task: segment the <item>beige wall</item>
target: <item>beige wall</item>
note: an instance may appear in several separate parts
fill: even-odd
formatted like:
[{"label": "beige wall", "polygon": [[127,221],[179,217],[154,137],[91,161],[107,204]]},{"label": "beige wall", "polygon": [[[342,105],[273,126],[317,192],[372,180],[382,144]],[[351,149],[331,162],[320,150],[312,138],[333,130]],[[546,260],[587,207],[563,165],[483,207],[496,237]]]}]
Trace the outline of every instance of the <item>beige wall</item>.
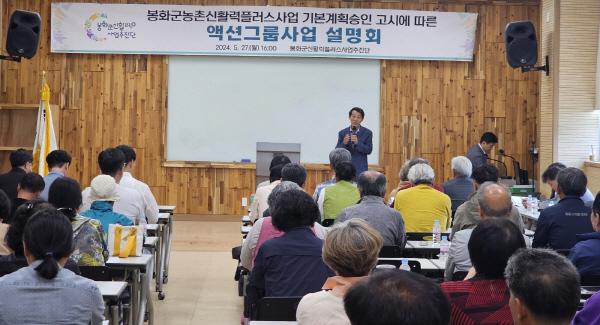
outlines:
[{"label": "beige wall", "polygon": [[541,38],[542,55],[551,55],[551,77],[541,77],[540,124],[540,167],[542,171],[551,161],[559,161],[571,166],[582,168],[590,153],[590,144],[598,151],[600,133],[599,112],[594,110],[597,54],[598,42],[598,30],[600,22],[600,0],[543,0],[540,20],[542,25]]}]

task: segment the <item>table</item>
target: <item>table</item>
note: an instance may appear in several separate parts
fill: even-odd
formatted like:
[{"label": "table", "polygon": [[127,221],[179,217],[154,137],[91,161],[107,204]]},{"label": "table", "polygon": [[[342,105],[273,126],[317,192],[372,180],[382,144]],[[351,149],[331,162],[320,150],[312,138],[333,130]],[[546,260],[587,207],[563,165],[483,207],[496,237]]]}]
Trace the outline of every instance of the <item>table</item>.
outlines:
[{"label": "table", "polygon": [[161,238],[162,248],[161,246],[162,252],[161,269],[157,273],[157,277],[161,277],[162,282],[159,286],[162,292],[162,284],[166,284],[168,281],[168,276],[170,255],[172,242],[173,232],[173,213],[176,207],[177,206],[171,205],[159,205],[159,217],[158,224],[160,225],[159,230],[159,235]]},{"label": "table", "polygon": [[167,213],[172,214],[174,211],[176,207],[175,205],[158,205],[159,211],[161,213]]},{"label": "table", "polygon": [[251,229],[253,227],[251,226],[239,226],[242,228],[240,228],[242,236],[243,235],[247,235]]},{"label": "table", "polygon": [[404,259],[408,260],[409,261],[417,261],[419,262],[421,266],[421,270],[428,271],[436,271],[440,269],[437,265],[432,262],[431,260],[423,258],[378,258],[378,261],[400,261]]},{"label": "table", "polygon": [[[111,324],[120,324],[119,313],[119,306],[118,302],[121,295],[127,286],[127,282],[121,281],[94,281],[99,289],[102,296],[105,301],[106,305],[106,309],[105,314],[110,311],[110,317],[105,317],[109,319]],[[107,303],[107,301],[113,301],[117,303]]]},{"label": "table", "polygon": [[123,258],[112,256],[105,262],[106,266],[117,269],[121,269],[125,271],[125,279],[130,278],[132,290],[131,303],[131,309],[129,315],[129,324],[135,324],[142,325],[144,322],[144,313],[147,306],[149,313],[149,324],[153,324],[153,311],[152,300],[148,298],[148,293],[152,276],[154,255],[143,254],[145,255]]},{"label": "table", "polygon": [[512,195],[511,200],[513,204],[517,209],[522,218],[524,218],[524,222],[527,228],[532,229],[537,222],[539,218],[540,212],[526,209],[523,205],[522,201],[523,197],[513,196]]},{"label": "table", "polygon": [[[144,242],[144,246],[154,247],[155,251],[155,259],[156,281],[156,286],[155,290],[158,292],[158,296],[159,300],[163,300],[165,297],[165,295],[162,288],[163,282],[162,272],[163,268],[163,258],[162,258],[165,249],[163,244],[164,242],[163,237],[163,233],[160,224],[147,224],[146,229],[147,233],[152,234],[156,234],[158,237],[146,237],[149,238],[157,238],[157,242],[152,245],[148,242]],[[158,247],[158,249],[155,248]]]},{"label": "table", "polygon": [[295,321],[251,321],[250,320],[249,325],[295,325],[298,323]]}]

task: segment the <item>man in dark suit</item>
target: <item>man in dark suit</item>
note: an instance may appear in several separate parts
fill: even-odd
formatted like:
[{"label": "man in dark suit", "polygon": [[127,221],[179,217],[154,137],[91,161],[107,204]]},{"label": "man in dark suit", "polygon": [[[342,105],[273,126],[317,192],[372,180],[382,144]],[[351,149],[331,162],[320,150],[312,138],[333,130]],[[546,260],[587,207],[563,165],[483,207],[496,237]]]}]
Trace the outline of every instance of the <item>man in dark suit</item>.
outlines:
[{"label": "man in dark suit", "polygon": [[494,133],[490,132],[485,132],[480,139],[480,143],[474,145],[470,147],[466,155],[469,160],[471,161],[473,170],[478,167],[487,163],[488,156],[492,149],[498,142],[498,138]]},{"label": "man in dark suit", "polygon": [[12,169],[7,173],[0,175],[0,189],[5,192],[12,202],[17,196],[17,186],[26,173],[32,172],[33,155],[27,150],[23,149],[17,149],[10,154],[10,161]]},{"label": "man in dark suit", "polygon": [[364,111],[360,108],[354,107],[349,112],[350,127],[345,128],[338,132],[338,140],[336,148],[344,148],[351,152],[352,162],[356,169],[356,176],[365,171],[368,170],[368,164],[367,155],[371,154],[372,150],[372,131],[360,125],[365,116]]}]

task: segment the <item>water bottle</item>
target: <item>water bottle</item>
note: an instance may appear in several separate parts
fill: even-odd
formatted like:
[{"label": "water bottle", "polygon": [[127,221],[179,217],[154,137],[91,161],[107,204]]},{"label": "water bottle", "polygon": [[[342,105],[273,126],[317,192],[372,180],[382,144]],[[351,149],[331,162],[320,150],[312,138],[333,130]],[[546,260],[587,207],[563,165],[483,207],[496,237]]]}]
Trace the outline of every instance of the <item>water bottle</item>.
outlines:
[{"label": "water bottle", "polygon": [[409,272],[411,271],[410,267],[408,263],[408,261],[405,257],[404,259],[403,257],[402,262],[399,268],[400,270],[409,271]]},{"label": "water bottle", "polygon": [[440,259],[445,258],[448,256],[450,246],[450,242],[447,240],[447,236],[442,236],[442,240],[440,244],[440,253],[439,257]]},{"label": "water bottle", "polygon": [[432,233],[433,235],[433,242],[434,244],[438,244],[440,242],[441,230],[440,222],[437,218],[434,222]]},{"label": "water bottle", "polygon": [[533,212],[537,212],[538,210],[538,199],[534,197],[533,199],[532,197],[531,207]]},{"label": "water bottle", "polygon": [[533,210],[532,208],[533,198],[531,194],[529,194],[527,198],[527,210],[528,212],[532,212]]}]

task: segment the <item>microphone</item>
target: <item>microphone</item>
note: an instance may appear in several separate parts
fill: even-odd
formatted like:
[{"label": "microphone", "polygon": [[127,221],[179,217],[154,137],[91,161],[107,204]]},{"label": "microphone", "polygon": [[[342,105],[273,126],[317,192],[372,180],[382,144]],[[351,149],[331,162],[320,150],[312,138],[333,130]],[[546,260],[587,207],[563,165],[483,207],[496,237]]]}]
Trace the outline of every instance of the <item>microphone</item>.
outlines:
[{"label": "microphone", "polygon": [[503,161],[494,159],[489,157],[488,157],[485,159],[492,161],[497,162],[503,165],[505,169],[505,175],[507,171],[507,167],[506,165]]},{"label": "microphone", "polygon": [[510,158],[514,161],[517,161],[514,157],[507,154],[506,153],[504,149],[500,149],[497,151],[501,154],[499,155],[505,156]]},{"label": "microphone", "polygon": [[[352,124],[351,129],[350,136],[354,135],[356,133],[357,129],[357,127],[353,125]],[[355,143],[351,141],[352,147],[354,150],[356,145]]]},{"label": "microphone", "polygon": [[515,175],[514,179],[517,181],[517,184],[521,184],[523,180],[521,178],[521,171],[520,164],[518,160],[512,156],[507,154],[506,153],[504,149],[499,149],[498,151],[500,155],[510,158],[513,162],[513,167]]}]

